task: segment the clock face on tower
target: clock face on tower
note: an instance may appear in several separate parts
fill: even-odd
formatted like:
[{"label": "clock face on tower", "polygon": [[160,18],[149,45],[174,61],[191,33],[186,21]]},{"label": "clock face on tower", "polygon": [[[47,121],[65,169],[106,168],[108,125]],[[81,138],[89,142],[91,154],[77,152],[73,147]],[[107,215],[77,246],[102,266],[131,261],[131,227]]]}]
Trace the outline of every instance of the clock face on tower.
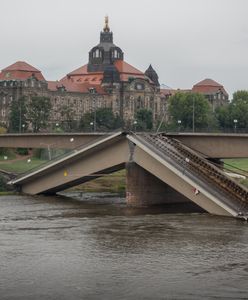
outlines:
[{"label": "clock face on tower", "polygon": [[144,85],[141,83],[136,83],[135,87],[137,91],[138,90],[144,90]]}]

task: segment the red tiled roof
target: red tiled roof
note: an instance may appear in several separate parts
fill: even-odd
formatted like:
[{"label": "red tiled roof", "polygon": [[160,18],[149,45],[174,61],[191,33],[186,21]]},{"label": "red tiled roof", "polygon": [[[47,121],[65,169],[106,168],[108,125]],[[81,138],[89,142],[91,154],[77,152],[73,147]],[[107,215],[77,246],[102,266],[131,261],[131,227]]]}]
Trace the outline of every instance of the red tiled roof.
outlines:
[{"label": "red tiled roof", "polygon": [[129,64],[122,60],[116,60],[114,63],[115,66],[119,72],[119,73],[123,73],[137,75],[143,75],[144,77],[144,73],[135,68]]},{"label": "red tiled roof", "polygon": [[192,90],[193,92],[205,94],[215,94],[219,92],[220,91],[225,95],[227,96],[228,95],[224,88],[222,87],[205,86],[194,86]]},{"label": "red tiled roof", "polygon": [[170,89],[160,89],[160,93],[165,96],[167,96],[174,95],[177,91],[178,90]]},{"label": "red tiled roof", "polygon": [[42,74],[37,72],[37,73],[22,71],[4,71],[0,73],[0,80],[25,80],[33,76],[38,80],[42,81],[46,80],[45,79]]},{"label": "red tiled roof", "polygon": [[102,74],[98,74],[90,73],[88,74],[82,75],[78,75],[66,76],[59,81],[63,83],[65,82],[80,83],[87,83],[95,85],[100,85],[102,81],[103,76],[103,72]]},{"label": "red tiled roof", "polygon": [[195,86],[210,86],[219,87],[223,87],[222,85],[211,79],[207,78],[208,79],[205,79],[201,81],[194,85]]},{"label": "red tiled roof", "polygon": [[88,65],[87,64],[69,73],[67,76],[79,75],[83,75],[88,74],[87,67]]},{"label": "red tiled roof", "polygon": [[160,93],[165,96],[175,95],[177,93],[189,93],[192,91],[189,89],[162,89],[164,88],[160,89]]},{"label": "red tiled roof", "polygon": [[33,76],[36,77],[37,80],[44,81],[45,79],[42,74],[39,70],[30,65],[25,62],[24,62],[19,61],[9,66],[2,70],[2,71],[0,74],[0,80],[25,80]]},{"label": "red tiled roof", "polygon": [[206,94],[215,94],[219,91],[221,91],[224,95],[228,96],[227,92],[226,91],[222,85],[211,79],[204,79],[193,86],[192,91],[194,92]]},{"label": "red tiled roof", "polygon": [[127,81],[131,78],[136,78],[145,79],[149,79],[149,81],[151,80],[144,75],[138,75],[127,73],[121,73],[120,76],[120,80],[123,81]]},{"label": "red tiled roof", "polygon": [[114,62],[116,68],[119,72],[121,81],[127,81],[131,78],[139,78],[149,80],[152,84],[152,82],[144,73],[132,66],[126,62],[121,60],[116,60],[115,63]]},{"label": "red tiled roof", "polygon": [[87,83],[95,85],[100,85],[102,81],[103,76],[103,72],[88,72],[87,69],[87,65],[85,65],[71,72],[66,76],[60,80],[62,83],[66,82],[83,83]]},{"label": "red tiled roof", "polygon": [[9,66],[2,70],[3,71],[20,71],[35,72],[39,72],[41,71],[37,69],[27,63],[23,61],[19,61]]},{"label": "red tiled roof", "polygon": [[57,91],[59,87],[60,88],[63,87],[65,88],[67,92],[88,93],[90,88],[95,88],[97,93],[100,94],[104,94],[106,93],[100,85],[95,85],[88,83],[75,83],[71,81],[67,80],[69,81],[60,82],[62,81],[48,81],[48,89],[52,91]]},{"label": "red tiled roof", "polygon": [[57,91],[59,87],[62,87],[63,86],[61,82],[57,81],[47,81],[48,85],[48,89],[51,91]]},{"label": "red tiled roof", "polygon": [[[61,79],[61,82],[65,82],[69,81],[77,83],[86,83],[100,85],[102,81],[103,77],[103,72],[88,72],[87,69],[87,64],[69,73],[68,75]],[[120,60],[116,60],[114,64],[116,68],[120,74],[120,77],[121,81],[128,81],[130,77],[137,78],[145,79],[151,81],[145,74],[140,71],[124,61]]]}]

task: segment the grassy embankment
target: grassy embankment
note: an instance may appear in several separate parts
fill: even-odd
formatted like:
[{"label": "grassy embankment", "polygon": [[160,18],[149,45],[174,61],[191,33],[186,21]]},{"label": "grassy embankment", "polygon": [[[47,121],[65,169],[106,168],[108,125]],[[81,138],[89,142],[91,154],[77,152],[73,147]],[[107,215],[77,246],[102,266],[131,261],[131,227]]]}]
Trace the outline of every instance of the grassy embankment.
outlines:
[{"label": "grassy embankment", "polygon": [[[225,159],[224,162],[224,167],[230,170],[230,172],[237,173],[243,175],[247,177],[248,175],[248,158],[244,158],[246,159]],[[246,186],[248,186],[248,178],[244,179],[238,181]],[[244,170],[244,172],[240,171],[243,170]]]},{"label": "grassy embankment", "polygon": [[29,162],[28,159],[30,158],[25,158],[18,160],[12,160],[10,159],[2,161],[0,156],[0,169],[5,171],[18,174],[21,173],[25,172],[39,166],[47,161],[36,158],[31,158]]}]

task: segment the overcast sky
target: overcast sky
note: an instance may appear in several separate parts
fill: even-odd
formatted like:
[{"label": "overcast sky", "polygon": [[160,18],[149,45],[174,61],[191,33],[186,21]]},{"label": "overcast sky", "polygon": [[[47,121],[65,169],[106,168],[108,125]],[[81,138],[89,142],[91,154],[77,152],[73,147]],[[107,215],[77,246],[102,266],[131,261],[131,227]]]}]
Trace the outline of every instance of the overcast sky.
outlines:
[{"label": "overcast sky", "polygon": [[114,43],[124,51],[124,60],[142,71],[151,63],[159,76],[160,82],[174,88],[190,88],[199,81],[206,78],[211,78],[224,85],[230,94],[239,89],[248,89],[248,0],[242,0],[108,0],[0,0],[1,55],[0,60],[0,70],[19,60],[26,61],[42,71],[47,80],[54,80],[61,79],[64,75],[88,62],[88,51],[99,42],[99,36],[104,24],[104,16],[108,14],[110,21],[110,27],[114,34]]}]

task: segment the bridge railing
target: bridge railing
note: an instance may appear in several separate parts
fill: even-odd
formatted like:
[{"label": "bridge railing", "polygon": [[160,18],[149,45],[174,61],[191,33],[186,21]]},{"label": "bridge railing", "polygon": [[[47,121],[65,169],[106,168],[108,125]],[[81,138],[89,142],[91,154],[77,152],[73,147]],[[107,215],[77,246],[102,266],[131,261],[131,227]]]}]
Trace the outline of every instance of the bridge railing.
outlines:
[{"label": "bridge railing", "polygon": [[233,180],[227,177],[223,172],[200,156],[189,149],[178,141],[168,137],[158,134],[160,135],[144,135],[143,138],[149,142],[150,146],[155,145],[155,152],[159,151],[165,154],[164,158],[168,161],[175,167],[183,173],[187,172],[189,177],[193,175],[192,179],[197,182],[204,185],[204,188],[213,194],[213,193],[222,198],[223,202],[237,210],[247,213],[248,209],[248,191]]}]

